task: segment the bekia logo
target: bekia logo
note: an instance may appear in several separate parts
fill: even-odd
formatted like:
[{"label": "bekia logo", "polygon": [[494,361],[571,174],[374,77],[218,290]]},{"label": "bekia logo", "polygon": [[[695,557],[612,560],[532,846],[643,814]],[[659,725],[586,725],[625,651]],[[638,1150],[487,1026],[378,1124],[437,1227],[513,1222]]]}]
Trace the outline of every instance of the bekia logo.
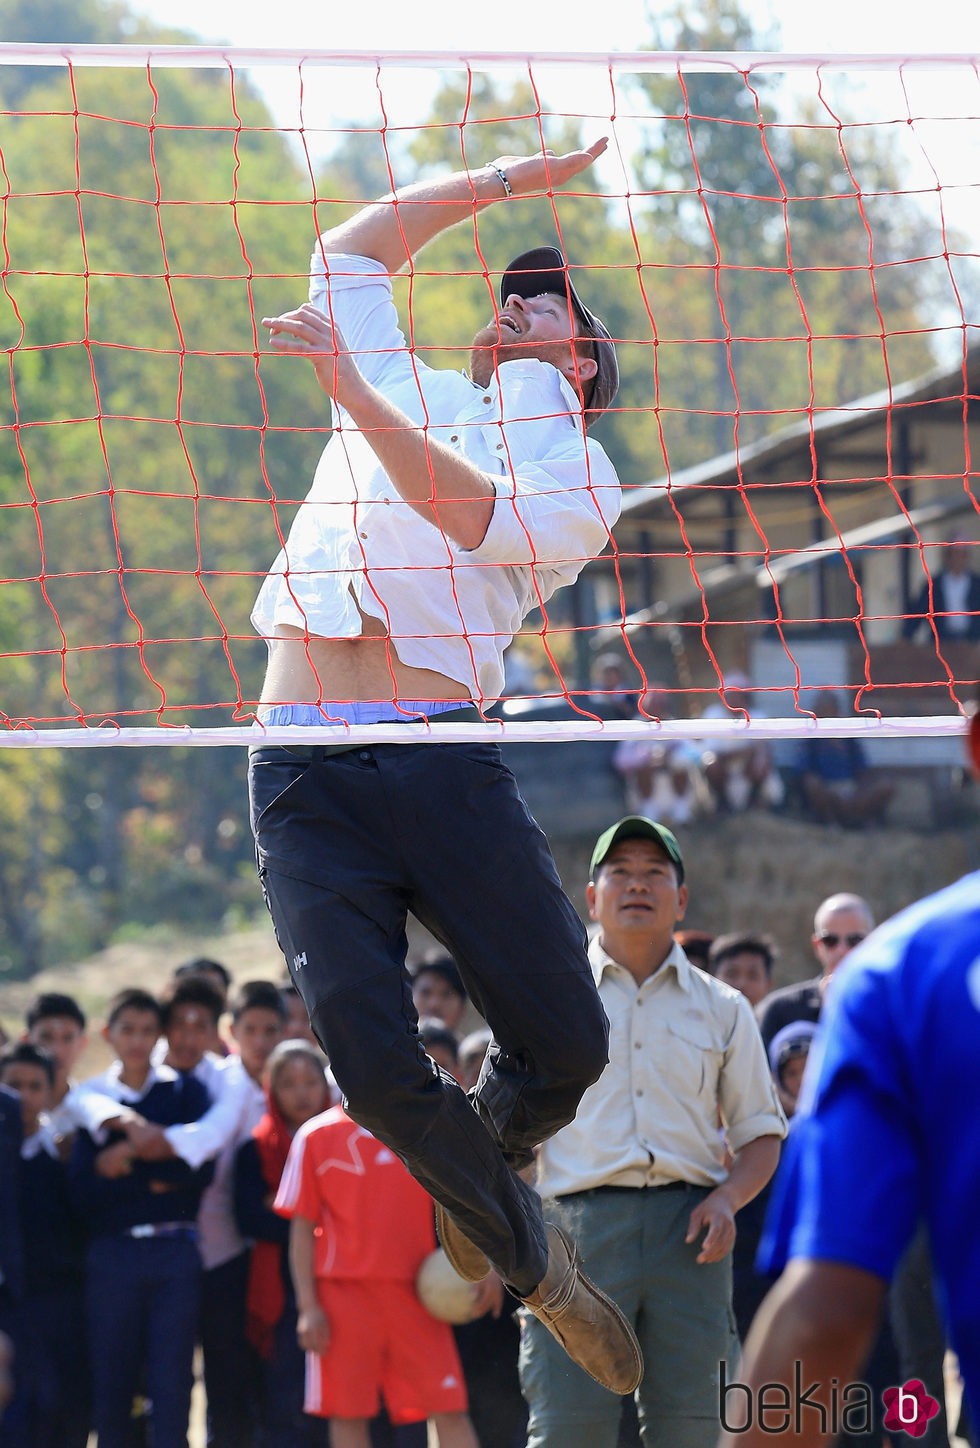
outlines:
[{"label": "bekia logo", "polygon": [[939,1410],[938,1401],[928,1394],[921,1380],[913,1379],[898,1387],[887,1388],[882,1395],[885,1414],[882,1427],[890,1433],[904,1432],[915,1438],[923,1437],[929,1423]]},{"label": "bekia logo", "polygon": [[807,1428],[818,1428],[820,1436],[837,1438],[841,1433],[862,1434],[870,1432],[873,1426],[873,1398],[869,1384],[859,1382],[842,1385],[833,1377],[828,1385],[817,1381],[804,1383],[801,1364],[798,1360],[794,1364],[793,1383],[768,1382],[754,1389],[736,1380],[728,1383],[725,1362],[721,1363],[719,1398],[719,1420],[724,1432],[735,1434],[748,1432],[756,1423],[760,1432],[775,1436],[791,1433],[798,1437]]},{"label": "bekia logo", "polygon": [[[736,1380],[728,1381],[726,1363],[720,1363],[719,1421],[723,1431],[736,1435],[750,1431],[755,1426],[767,1436],[800,1435],[806,1428],[817,1429],[821,1437],[870,1433],[875,1427],[874,1399],[869,1384],[862,1382],[842,1384],[834,1377],[826,1384],[818,1381],[804,1382],[801,1363],[795,1362],[792,1383],[768,1382],[754,1389]],[[940,1408],[919,1380],[911,1380],[900,1386],[887,1388],[882,1395],[884,1414],[881,1425],[889,1433],[903,1432],[915,1438],[923,1436],[929,1422]]]}]

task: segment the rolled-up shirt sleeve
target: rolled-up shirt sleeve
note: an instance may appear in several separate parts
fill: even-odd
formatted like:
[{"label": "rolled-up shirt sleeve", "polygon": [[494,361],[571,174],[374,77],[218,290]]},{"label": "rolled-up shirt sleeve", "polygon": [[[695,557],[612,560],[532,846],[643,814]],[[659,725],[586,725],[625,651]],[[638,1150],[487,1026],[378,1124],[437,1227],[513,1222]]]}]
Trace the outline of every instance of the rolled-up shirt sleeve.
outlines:
[{"label": "rolled-up shirt sleeve", "polygon": [[537,462],[522,463],[514,473],[495,479],[495,505],[487,533],[476,549],[464,550],[471,561],[516,566],[577,564],[576,571],[600,553],[607,544],[621,508],[621,487],[614,468],[600,447],[590,447],[584,456],[580,447],[568,455],[557,454]]},{"label": "rolled-up shirt sleeve", "polygon": [[732,1032],[726,1049],[719,1080],[719,1103],[729,1145],[735,1153],[759,1136],[772,1135],[781,1139],[786,1136],[787,1123],[776,1093],[759,1030],[750,1006],[743,997],[737,1003]]}]

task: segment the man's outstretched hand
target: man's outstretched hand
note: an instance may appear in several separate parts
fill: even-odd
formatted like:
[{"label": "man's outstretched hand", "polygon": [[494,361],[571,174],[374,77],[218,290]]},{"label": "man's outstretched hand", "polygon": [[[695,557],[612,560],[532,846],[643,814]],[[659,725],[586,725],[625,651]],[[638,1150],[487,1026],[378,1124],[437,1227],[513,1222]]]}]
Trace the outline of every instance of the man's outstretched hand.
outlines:
[{"label": "man's outstretched hand", "polygon": [[514,195],[530,195],[544,193],[564,184],[592,165],[607,150],[608,138],[603,136],[585,149],[568,152],[560,155],[549,149],[527,157],[503,156],[495,158],[492,164],[504,172]]},{"label": "man's outstretched hand", "polygon": [[273,318],[262,318],[262,325],[269,329],[271,347],[274,351],[307,357],[312,362],[321,388],[330,397],[336,397],[338,385],[342,377],[354,372],[354,365],[350,360],[340,333],[325,313],[310,303],[305,303],[297,309]]}]

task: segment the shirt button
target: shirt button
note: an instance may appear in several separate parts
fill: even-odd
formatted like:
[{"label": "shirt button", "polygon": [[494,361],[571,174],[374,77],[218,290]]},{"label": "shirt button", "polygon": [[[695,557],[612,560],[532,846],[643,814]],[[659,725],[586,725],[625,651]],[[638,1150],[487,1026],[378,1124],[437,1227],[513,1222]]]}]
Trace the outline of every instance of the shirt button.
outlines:
[{"label": "shirt button", "polygon": [[359,535],[362,539],[367,539],[368,535],[366,532],[362,531]]},{"label": "shirt button", "polygon": [[496,450],[500,451],[504,449],[504,443],[500,443],[496,445]]},{"label": "shirt button", "polygon": [[449,442],[454,443],[458,442],[458,435],[452,435]]},{"label": "shirt button", "polygon": [[487,404],[491,403],[492,399],[491,395],[485,395],[482,400]]},{"label": "shirt button", "polygon": [[637,1097],[642,1097],[644,1093],[643,1088],[639,1088],[635,1093]]},{"label": "shirt button", "polygon": [[634,1043],[634,1049],[638,1050],[642,1049],[642,1043],[638,1041]]}]

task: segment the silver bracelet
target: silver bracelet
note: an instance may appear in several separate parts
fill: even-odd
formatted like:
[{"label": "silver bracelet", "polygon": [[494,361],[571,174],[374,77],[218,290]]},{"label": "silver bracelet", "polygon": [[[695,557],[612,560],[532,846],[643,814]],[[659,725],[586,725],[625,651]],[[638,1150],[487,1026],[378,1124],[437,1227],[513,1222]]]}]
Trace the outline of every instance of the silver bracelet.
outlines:
[{"label": "silver bracelet", "polygon": [[493,171],[503,185],[506,196],[510,197],[514,194],[511,185],[505,172],[494,162],[486,163],[487,168]]}]

